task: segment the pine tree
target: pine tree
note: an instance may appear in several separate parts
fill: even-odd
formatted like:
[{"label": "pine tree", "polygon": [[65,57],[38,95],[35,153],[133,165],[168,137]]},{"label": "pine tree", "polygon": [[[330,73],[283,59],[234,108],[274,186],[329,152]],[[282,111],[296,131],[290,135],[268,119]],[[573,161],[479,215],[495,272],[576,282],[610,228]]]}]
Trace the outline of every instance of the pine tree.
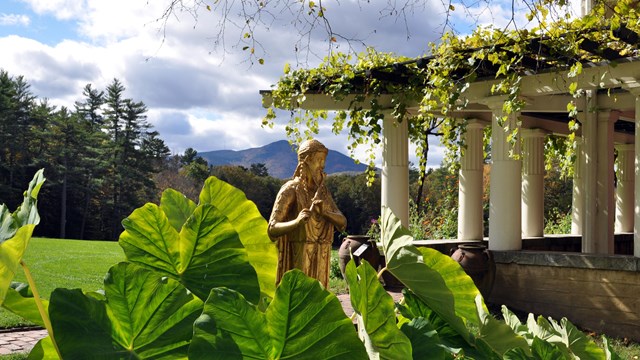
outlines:
[{"label": "pine tree", "polygon": [[[102,131],[104,125],[103,106],[105,102],[104,92],[93,89],[91,84],[87,84],[83,90],[84,101],[75,101],[76,114],[83,129],[82,151],[83,151],[81,170],[78,175],[81,183],[79,190],[82,194],[79,215],[80,221],[77,235],[78,239],[85,239],[90,216],[94,217],[93,223],[101,223],[95,219],[99,211],[91,211],[90,207],[93,201],[100,202],[97,196],[107,174],[109,139],[107,134]],[[94,235],[101,237],[99,232]]]}]

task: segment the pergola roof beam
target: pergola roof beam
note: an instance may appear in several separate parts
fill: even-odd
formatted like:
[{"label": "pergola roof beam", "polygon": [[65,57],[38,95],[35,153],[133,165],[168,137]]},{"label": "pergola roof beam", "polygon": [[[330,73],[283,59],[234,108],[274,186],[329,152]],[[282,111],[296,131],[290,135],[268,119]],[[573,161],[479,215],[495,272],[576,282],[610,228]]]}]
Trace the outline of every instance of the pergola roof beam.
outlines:
[{"label": "pergola roof beam", "polygon": [[600,48],[600,44],[597,42],[587,38],[583,38],[579,45],[581,49],[610,61],[614,61],[622,58],[623,57],[619,52],[612,49],[608,47]]},{"label": "pergola roof beam", "polygon": [[629,29],[623,24],[621,24],[620,27],[612,31],[614,36],[626,43],[633,46],[639,46],[639,35],[635,32]]}]

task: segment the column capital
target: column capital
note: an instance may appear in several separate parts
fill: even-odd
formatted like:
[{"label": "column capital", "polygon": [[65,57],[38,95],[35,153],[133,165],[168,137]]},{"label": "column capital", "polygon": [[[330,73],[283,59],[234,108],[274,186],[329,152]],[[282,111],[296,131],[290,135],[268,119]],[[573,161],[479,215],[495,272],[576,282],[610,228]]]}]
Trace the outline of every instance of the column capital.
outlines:
[{"label": "column capital", "polygon": [[535,128],[528,128],[526,129],[522,129],[521,135],[523,139],[528,138],[543,138],[550,133],[549,132],[549,131],[543,129]]},{"label": "column capital", "polygon": [[502,107],[504,103],[507,99],[508,97],[505,95],[493,95],[495,96],[490,96],[483,98],[478,101],[481,104],[485,105],[494,111],[498,110],[502,111]]},{"label": "column capital", "polygon": [[613,123],[619,119],[620,115],[618,111],[613,111],[609,109],[598,109],[596,113],[598,122],[609,122]]},{"label": "column capital", "polygon": [[[503,103],[509,99],[509,95],[492,95],[494,96],[489,96],[479,100],[478,103],[482,104],[488,107],[493,111],[502,111]],[[525,101],[525,103],[529,104],[532,102],[528,98],[520,97],[520,99]]]},{"label": "column capital", "polygon": [[615,143],[614,148],[620,152],[621,151],[635,151],[635,144],[616,144]]},{"label": "column capital", "polygon": [[487,122],[479,119],[471,118],[473,119],[467,119],[466,122],[466,128],[469,129],[483,129],[484,127],[490,125]]}]

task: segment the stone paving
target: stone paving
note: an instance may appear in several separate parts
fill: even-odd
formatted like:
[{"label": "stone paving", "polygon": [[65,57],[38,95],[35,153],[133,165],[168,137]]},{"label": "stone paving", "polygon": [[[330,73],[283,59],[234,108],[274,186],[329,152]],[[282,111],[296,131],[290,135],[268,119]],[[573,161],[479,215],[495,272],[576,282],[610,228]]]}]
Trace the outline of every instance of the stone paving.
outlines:
[{"label": "stone paving", "polygon": [[19,353],[23,352],[27,353],[31,351],[31,350],[40,339],[47,336],[47,330],[27,330],[25,331],[6,331],[0,332],[0,355],[6,355],[14,353]]},{"label": "stone paving", "polygon": [[[47,331],[43,329],[38,329],[36,330],[14,331],[0,331],[0,355],[5,355],[22,352],[27,353],[31,351],[31,350],[39,340],[47,336]],[[337,296],[344,310],[346,315],[350,317],[353,313],[353,311],[348,294],[341,294]],[[388,291],[388,292],[396,302],[403,296],[399,291]]]}]

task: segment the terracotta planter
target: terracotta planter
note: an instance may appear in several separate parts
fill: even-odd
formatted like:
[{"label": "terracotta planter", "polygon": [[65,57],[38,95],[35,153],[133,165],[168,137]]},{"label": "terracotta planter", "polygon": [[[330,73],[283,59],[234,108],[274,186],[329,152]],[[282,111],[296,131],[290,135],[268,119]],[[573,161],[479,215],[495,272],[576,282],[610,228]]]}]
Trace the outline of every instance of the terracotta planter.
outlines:
[{"label": "terracotta planter", "polygon": [[346,265],[351,258],[352,253],[356,266],[360,264],[360,259],[365,259],[377,272],[380,262],[380,253],[374,241],[371,241],[369,236],[363,235],[348,235],[343,241],[338,253],[339,259],[339,265],[343,278],[345,278],[345,271]]},{"label": "terracotta planter", "polygon": [[457,249],[451,253],[451,258],[458,262],[464,270],[472,279],[484,298],[487,299],[491,292],[495,277],[495,263],[490,251],[483,244],[460,244]]}]

